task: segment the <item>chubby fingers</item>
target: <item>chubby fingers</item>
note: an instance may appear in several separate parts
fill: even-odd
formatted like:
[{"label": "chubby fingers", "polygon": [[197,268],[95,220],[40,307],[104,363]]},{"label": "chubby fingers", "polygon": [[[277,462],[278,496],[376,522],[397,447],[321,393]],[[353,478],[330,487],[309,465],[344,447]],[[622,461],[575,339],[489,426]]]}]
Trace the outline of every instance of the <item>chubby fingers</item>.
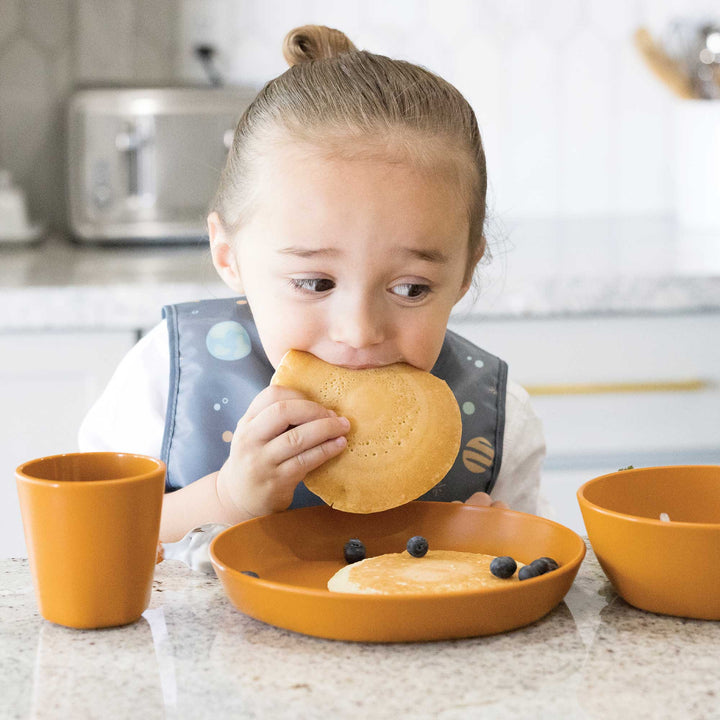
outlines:
[{"label": "chubby fingers", "polygon": [[265,462],[278,467],[287,474],[296,474],[300,471],[305,474],[342,451],[346,444],[345,435],[351,427],[347,419],[338,416],[332,411],[315,402],[306,399],[296,391],[277,386],[270,386],[256,397],[241,421],[245,441],[257,446],[262,446],[262,455]]},{"label": "chubby fingers", "polygon": [[245,436],[248,440],[263,444],[275,438],[293,426],[325,418],[336,417],[335,413],[319,404],[307,399],[298,391],[284,387],[271,385],[259,393],[252,402],[238,424],[238,428],[243,428]]},{"label": "chubby fingers", "polygon": [[315,444],[323,434],[331,433],[326,437],[335,437],[345,434],[349,428],[349,422],[344,418],[340,418],[332,411],[310,400],[293,398],[285,400],[280,400],[261,411],[252,422],[252,427],[248,426],[250,437],[261,443],[269,443],[281,437],[290,449],[303,450],[308,441],[315,440],[310,444]]},{"label": "chubby fingers", "polygon": [[296,390],[282,386],[274,385],[270,385],[257,394],[250,404],[242,419],[245,422],[249,422],[255,419],[263,411],[278,402],[287,401],[293,399],[305,399],[304,395]]},{"label": "chubby fingers", "polygon": [[[320,466],[328,460],[340,454],[346,447],[347,441],[344,435],[323,440],[297,452],[293,451],[277,466],[281,474],[289,478],[296,477],[303,477]],[[308,445],[314,441],[308,438],[307,442],[303,442],[303,446]],[[287,455],[288,446],[285,446],[283,455]]]},{"label": "chubby fingers", "polygon": [[489,494],[482,492],[476,492],[465,501],[465,504],[486,507],[494,507],[504,509],[509,509],[509,507],[504,501],[493,501]]},{"label": "chubby fingers", "polygon": [[333,415],[305,420],[291,423],[292,427],[282,432],[266,444],[266,457],[277,466],[293,460],[297,470],[301,469],[306,473],[318,466],[328,459],[338,454],[345,448],[347,442],[345,436],[350,428],[350,422],[345,418]]}]

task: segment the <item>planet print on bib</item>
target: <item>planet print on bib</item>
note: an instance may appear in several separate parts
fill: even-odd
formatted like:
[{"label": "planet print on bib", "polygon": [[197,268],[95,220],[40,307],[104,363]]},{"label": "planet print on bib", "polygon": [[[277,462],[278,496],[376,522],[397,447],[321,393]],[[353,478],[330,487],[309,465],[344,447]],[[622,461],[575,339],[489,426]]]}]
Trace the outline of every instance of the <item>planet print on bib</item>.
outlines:
[{"label": "planet print on bib", "polygon": [[480,473],[484,472],[491,467],[494,459],[495,453],[493,446],[486,438],[480,436],[470,439],[466,444],[462,453],[462,459],[466,469],[473,473]]},{"label": "planet print on bib", "polygon": [[243,326],[235,321],[223,321],[212,326],[206,335],[206,346],[209,354],[220,360],[233,361],[241,359],[250,354],[252,347],[249,335]]}]

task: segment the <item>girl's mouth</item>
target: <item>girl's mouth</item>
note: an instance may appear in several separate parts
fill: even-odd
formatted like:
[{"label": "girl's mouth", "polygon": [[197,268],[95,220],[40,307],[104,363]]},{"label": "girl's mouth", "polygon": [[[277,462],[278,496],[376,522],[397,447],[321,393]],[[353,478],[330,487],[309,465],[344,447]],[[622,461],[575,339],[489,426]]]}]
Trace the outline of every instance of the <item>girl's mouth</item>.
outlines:
[{"label": "girl's mouth", "polygon": [[353,370],[375,369],[406,361],[398,357],[388,358],[376,358],[368,357],[368,354],[363,355],[359,354],[355,355],[349,353],[334,355],[331,353],[321,355],[316,353],[312,353],[321,360],[329,364],[346,369]]},{"label": "girl's mouth", "polygon": [[349,364],[342,364],[338,366],[346,369],[355,370],[372,369],[376,368],[385,367],[385,364],[361,364],[357,365]]}]

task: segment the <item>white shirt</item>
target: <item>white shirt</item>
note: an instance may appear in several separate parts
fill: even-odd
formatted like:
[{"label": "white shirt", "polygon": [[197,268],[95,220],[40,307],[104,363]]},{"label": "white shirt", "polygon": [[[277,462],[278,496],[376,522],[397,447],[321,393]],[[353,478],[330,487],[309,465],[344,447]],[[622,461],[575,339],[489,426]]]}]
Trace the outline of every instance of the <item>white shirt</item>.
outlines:
[{"label": "white shirt", "polygon": [[[170,359],[167,327],[164,320],[142,338],[121,361],[106,388],[84,419],[79,432],[79,446],[81,451],[121,451],[160,457],[162,446],[168,397]],[[492,494],[493,499],[504,501],[514,510],[546,515],[552,512],[539,496],[540,474],[545,454],[545,441],[541,422],[530,405],[528,393],[519,385],[509,380],[507,384],[505,411],[505,427],[501,467]]]}]

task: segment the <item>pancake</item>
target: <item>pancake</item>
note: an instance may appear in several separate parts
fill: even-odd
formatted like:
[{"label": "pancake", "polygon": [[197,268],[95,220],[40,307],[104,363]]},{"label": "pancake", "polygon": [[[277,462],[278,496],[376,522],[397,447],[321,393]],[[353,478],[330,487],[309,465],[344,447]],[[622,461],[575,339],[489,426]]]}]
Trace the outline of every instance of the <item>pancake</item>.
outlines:
[{"label": "pancake", "polygon": [[[518,582],[517,572],[508,579],[498,578],[491,574],[489,567],[495,556],[461,551],[430,550],[423,558],[416,558],[405,552],[380,555],[344,566],[328,581],[327,588],[333,592],[375,594],[399,594],[416,593],[429,594],[480,590]],[[518,569],[524,565],[518,562]]]},{"label": "pancake", "polygon": [[345,450],[306,476],[305,485],[334,509],[356,513],[372,513],[392,508],[418,498],[437,484],[451,468],[459,452],[462,429],[460,411],[453,393],[445,382],[429,373],[401,363],[375,368],[352,370],[328,364],[309,353],[290,350],[282,359],[270,383],[297,389],[312,400],[348,418],[350,423]]}]

